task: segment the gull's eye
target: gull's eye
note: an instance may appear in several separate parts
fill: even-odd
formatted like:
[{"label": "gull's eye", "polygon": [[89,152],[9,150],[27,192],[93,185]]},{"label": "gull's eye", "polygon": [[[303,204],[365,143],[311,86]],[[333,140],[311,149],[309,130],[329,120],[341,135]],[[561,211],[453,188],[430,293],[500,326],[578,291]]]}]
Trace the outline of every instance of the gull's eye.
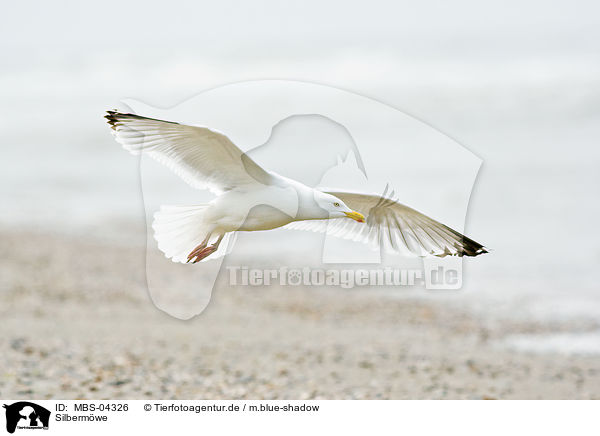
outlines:
[{"label": "gull's eye", "polygon": [[340,203],[336,202],[335,202],[332,204],[336,207],[340,207]]}]

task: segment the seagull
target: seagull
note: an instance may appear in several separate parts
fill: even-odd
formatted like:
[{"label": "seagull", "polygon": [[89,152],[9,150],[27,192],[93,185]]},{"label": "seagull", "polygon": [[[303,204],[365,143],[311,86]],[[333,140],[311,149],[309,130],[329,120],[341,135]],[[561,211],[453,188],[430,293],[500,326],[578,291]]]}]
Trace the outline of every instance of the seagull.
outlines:
[{"label": "seagull", "polygon": [[224,134],[212,129],[114,111],[105,114],[117,142],[133,155],[146,154],[167,167],[195,189],[212,191],[217,196],[207,204],[184,206],[163,205],[154,215],[152,226],[158,247],[169,260],[181,263],[195,263],[225,255],[227,244],[222,242],[236,232],[272,230],[279,227],[327,233],[340,238],[363,242],[374,247],[382,247],[389,252],[415,256],[477,256],[488,252],[484,246],[431,218],[397,201],[387,187],[381,195],[339,190],[321,191],[263,168],[242,151]]}]

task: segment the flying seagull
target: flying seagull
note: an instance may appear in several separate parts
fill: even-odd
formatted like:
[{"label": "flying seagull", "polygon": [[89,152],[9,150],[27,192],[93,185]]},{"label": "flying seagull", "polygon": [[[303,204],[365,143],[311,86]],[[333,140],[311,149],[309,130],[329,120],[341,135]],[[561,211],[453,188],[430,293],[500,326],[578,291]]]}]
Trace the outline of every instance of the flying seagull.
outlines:
[{"label": "flying seagull", "polygon": [[183,124],[114,111],[107,111],[106,118],[117,141],[132,154],[144,153],[172,170],[193,188],[208,189],[218,196],[209,203],[187,206],[163,206],[154,215],[153,228],[158,247],[173,262],[194,263],[225,254],[223,240],[235,232],[267,230],[282,227],[322,232],[343,238],[383,247],[388,251],[419,256],[476,256],[487,252],[484,246],[415,210],[396,201],[393,193],[379,195],[340,191],[324,192],[262,168],[223,134],[208,128]]}]

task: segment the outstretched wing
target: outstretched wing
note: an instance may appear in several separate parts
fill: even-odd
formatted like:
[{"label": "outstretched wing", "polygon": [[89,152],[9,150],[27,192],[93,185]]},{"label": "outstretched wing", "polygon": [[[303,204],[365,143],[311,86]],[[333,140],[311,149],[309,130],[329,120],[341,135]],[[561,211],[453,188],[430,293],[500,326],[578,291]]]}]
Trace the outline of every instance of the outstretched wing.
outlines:
[{"label": "outstretched wing", "polygon": [[254,184],[270,184],[272,176],[244,153],[224,135],[207,128],[192,126],[113,111],[107,111],[106,119],[111,126],[116,140],[127,150],[134,154],[146,153],[151,157],[169,168],[195,189],[209,189],[217,194],[236,188]]},{"label": "outstretched wing", "polygon": [[285,226],[287,228],[327,233],[329,235],[351,240],[363,242],[375,247],[382,247],[388,252],[419,256],[432,255],[442,257],[450,255],[459,256],[476,256],[487,252],[485,247],[456,231],[411,208],[384,196],[345,192],[326,192],[342,200],[348,207],[361,213],[366,217],[366,224],[345,218],[326,220],[313,220],[293,222]]}]

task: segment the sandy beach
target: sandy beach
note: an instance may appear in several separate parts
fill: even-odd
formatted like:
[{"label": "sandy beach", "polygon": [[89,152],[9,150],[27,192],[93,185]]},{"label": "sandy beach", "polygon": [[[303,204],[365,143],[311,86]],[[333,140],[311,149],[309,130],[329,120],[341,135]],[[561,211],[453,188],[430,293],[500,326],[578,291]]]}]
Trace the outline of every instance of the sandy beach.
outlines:
[{"label": "sandy beach", "polygon": [[545,324],[511,320],[487,320],[433,300],[393,299],[374,291],[333,289],[226,288],[216,290],[206,311],[191,321],[181,321],[167,315],[152,305],[145,287],[143,248],[54,234],[8,231],[1,231],[0,296],[1,334],[0,394],[1,398],[126,399],[160,398],[201,399],[600,399],[600,358],[592,355],[571,356],[552,353],[537,354],[516,352],[500,345],[509,334],[596,330],[598,325],[559,323]]}]

